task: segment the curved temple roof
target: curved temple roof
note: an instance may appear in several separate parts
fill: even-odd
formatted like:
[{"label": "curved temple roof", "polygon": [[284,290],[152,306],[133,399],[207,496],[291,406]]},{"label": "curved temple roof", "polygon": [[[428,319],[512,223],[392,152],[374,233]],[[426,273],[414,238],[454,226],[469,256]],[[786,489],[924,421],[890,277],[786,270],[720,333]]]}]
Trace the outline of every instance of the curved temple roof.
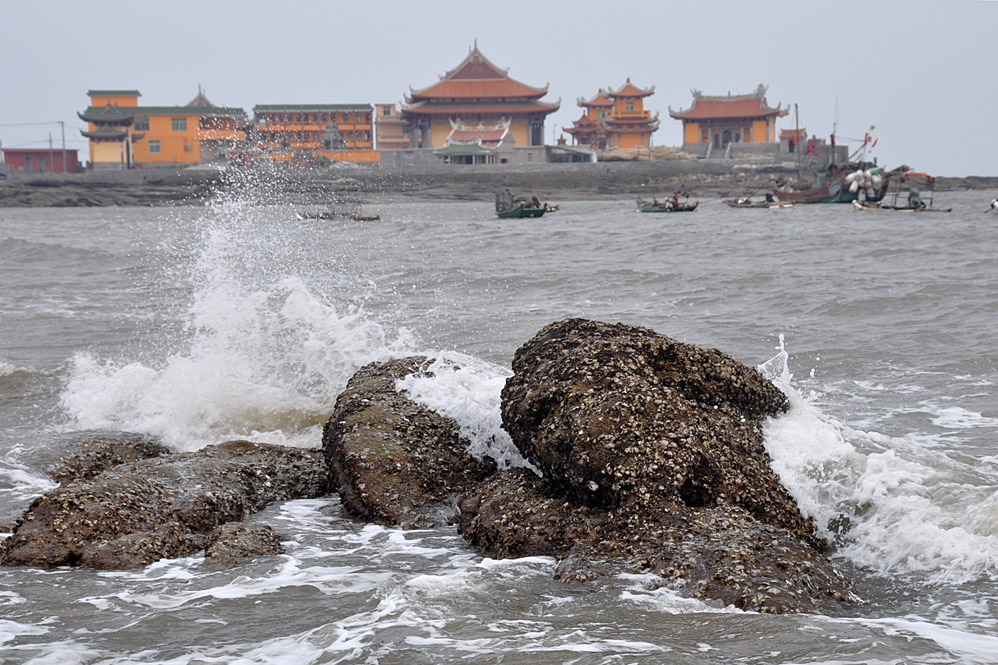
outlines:
[{"label": "curved temple roof", "polygon": [[776,108],[768,106],[765,95],[768,88],[762,84],[752,93],[741,95],[705,96],[698,90],[691,90],[694,100],[692,105],[689,109],[681,111],[675,111],[669,106],[669,113],[672,118],[687,120],[699,120],[729,118],[760,118],[772,116],[784,117],[788,114],[789,108],[783,109],[779,103]]},{"label": "curved temple roof", "polygon": [[410,88],[410,94],[406,100],[409,104],[434,100],[483,100],[513,99],[532,100],[537,99],[548,93],[548,86],[536,87],[527,85],[509,77],[507,69],[501,69],[485,57],[479,50],[476,43],[464,60],[441,77],[439,82],[418,90]]}]

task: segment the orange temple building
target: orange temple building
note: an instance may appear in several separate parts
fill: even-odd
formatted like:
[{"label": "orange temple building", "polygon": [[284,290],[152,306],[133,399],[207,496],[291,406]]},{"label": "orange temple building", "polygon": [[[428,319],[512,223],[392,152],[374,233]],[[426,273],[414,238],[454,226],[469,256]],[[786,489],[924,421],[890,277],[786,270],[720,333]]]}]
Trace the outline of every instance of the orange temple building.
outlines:
[{"label": "orange temple building", "polygon": [[659,127],[658,113],[652,116],[650,111],[644,108],[644,98],[654,94],[654,86],[647,89],[639,88],[628,79],[619,89],[605,91],[601,89],[589,100],[578,99],[578,105],[586,109],[581,118],[573,123],[573,127],[564,129],[573,137],[573,144],[588,145],[600,150],[619,148],[652,148],[652,135]]},{"label": "orange temple building", "polygon": [[277,105],[258,105],[254,107],[254,137],[252,142],[257,150],[275,161],[283,162],[312,159],[320,156],[335,161],[378,161],[378,152],[374,150],[374,130],[373,109],[370,104],[281,104]]},{"label": "orange temple building", "polygon": [[94,168],[129,168],[134,165],[157,165],[190,164],[226,159],[231,148],[244,139],[246,116],[242,109],[214,106],[199,88],[198,95],[185,106],[138,106],[138,99],[141,95],[138,90],[88,90],[91,104],[79,117],[88,123],[88,130],[80,132],[90,140],[90,161]]},{"label": "orange temple building", "polygon": [[696,90],[691,90],[694,98],[691,108],[683,111],[669,110],[670,116],[683,122],[684,147],[708,145],[715,149],[724,149],[731,143],[777,143],[776,119],[788,115],[789,109],[768,106],[766,99],[767,86],[761,85],[752,93],[743,95],[707,96]]},{"label": "orange temple building", "polygon": [[452,121],[472,125],[494,126],[509,120],[509,135],[516,146],[544,146],[544,118],[559,109],[561,101],[551,104],[540,100],[548,91],[548,86],[532,87],[509,77],[507,70],[497,67],[480,53],[476,42],[466,58],[440,78],[439,82],[418,90],[411,89],[402,108],[402,117],[407,123],[410,148],[442,148],[453,130]]}]

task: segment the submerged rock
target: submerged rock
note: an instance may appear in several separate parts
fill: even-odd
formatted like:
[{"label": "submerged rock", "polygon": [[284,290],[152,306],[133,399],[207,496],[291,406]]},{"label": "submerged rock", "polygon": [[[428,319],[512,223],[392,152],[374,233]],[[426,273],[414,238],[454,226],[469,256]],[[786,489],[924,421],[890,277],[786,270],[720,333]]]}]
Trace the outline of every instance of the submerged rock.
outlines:
[{"label": "submerged rock", "polygon": [[367,365],[356,372],[337,401],[333,413],[323,429],[323,450],[334,475],[336,487],[344,506],[355,516],[386,525],[416,528],[445,524],[453,519],[455,497],[496,471],[494,460],[478,461],[467,452],[468,442],[460,436],[456,423],[418,404],[396,390],[396,382],[408,375],[427,370],[430,361],[423,357],[409,357]]},{"label": "submerged rock", "polygon": [[46,567],[73,565],[104,569],[119,569],[146,565],[161,558],[187,555],[204,548],[212,539],[211,534],[220,525],[240,519],[276,501],[324,496],[330,489],[330,476],[320,452],[244,441],[232,441],[190,453],[183,453],[118,465],[93,478],[71,482],[35,500],[17,522],[13,534],[0,544],[0,565],[28,565]]},{"label": "submerged rock", "polygon": [[685,344],[642,328],[571,319],[547,326],[514,354],[513,372],[502,393],[502,420],[516,447],[543,473],[543,480],[523,473],[484,484],[462,500],[461,533],[491,556],[554,555],[563,561],[558,573],[565,579],[585,579],[615,571],[651,570],[698,596],[763,611],[808,611],[848,597],[848,583],[820,553],[825,545],[774,473],[762,441],[761,420],[787,410],[787,398],[758,372],[717,351]]}]

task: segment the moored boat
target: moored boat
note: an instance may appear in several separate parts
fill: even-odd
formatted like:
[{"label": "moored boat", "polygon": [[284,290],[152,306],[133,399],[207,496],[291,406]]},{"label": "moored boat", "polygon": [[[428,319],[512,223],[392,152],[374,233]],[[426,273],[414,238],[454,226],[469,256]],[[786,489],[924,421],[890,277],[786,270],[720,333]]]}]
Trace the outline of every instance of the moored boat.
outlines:
[{"label": "moored boat", "polygon": [[793,207],[794,203],[791,201],[779,201],[774,199],[772,194],[767,193],[763,201],[753,200],[751,196],[742,197],[738,199],[725,200],[724,203],[728,206],[734,208],[786,208]]},{"label": "moored boat", "polygon": [[[933,208],[935,178],[927,173],[911,171],[907,171],[897,178],[891,203],[853,201],[854,206],[859,210],[867,210],[874,209],[907,212],[935,212],[946,213],[951,212],[952,208]],[[900,188],[902,183],[908,184],[907,200],[904,204],[899,203]],[[928,190],[928,204],[923,199],[919,183]]]},{"label": "moored boat", "polygon": [[[680,194],[674,194],[663,201],[659,201],[656,197],[650,200],[642,199],[637,199],[637,204],[639,212],[664,213],[687,212],[693,212],[698,206],[699,200],[691,204],[688,201],[680,202]],[[687,194],[681,194],[685,199],[689,199]]]}]

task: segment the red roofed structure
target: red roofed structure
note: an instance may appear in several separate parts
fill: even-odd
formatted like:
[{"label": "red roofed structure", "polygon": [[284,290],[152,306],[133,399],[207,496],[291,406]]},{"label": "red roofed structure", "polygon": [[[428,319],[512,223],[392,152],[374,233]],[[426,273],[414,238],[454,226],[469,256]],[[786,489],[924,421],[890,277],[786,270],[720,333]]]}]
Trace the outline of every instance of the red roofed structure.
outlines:
[{"label": "red roofed structure", "polygon": [[618,148],[652,147],[652,135],[659,127],[658,114],[653,115],[643,107],[643,99],[654,94],[654,86],[647,89],[639,88],[628,78],[624,84],[615,90],[600,90],[589,100],[578,99],[578,105],[586,109],[582,117],[564,131],[573,136],[573,144],[589,145],[599,150]]},{"label": "red roofed structure", "polygon": [[694,101],[689,109],[682,111],[669,110],[670,116],[683,122],[684,130],[684,146],[712,144],[714,148],[723,149],[730,143],[777,143],[775,122],[777,118],[788,115],[789,108],[769,107],[766,98],[767,86],[761,85],[752,93],[743,95],[707,96],[696,90],[692,90]]},{"label": "red roofed structure", "polygon": [[532,87],[509,77],[507,71],[496,66],[479,51],[476,42],[464,60],[440,78],[439,82],[418,90],[411,88],[400,113],[408,125],[410,147],[439,148],[444,146],[453,129],[451,120],[473,125],[495,125],[505,120],[510,120],[510,131],[514,144],[522,146],[540,146],[544,144],[544,121],[546,116],[558,110],[561,102],[546,103],[539,99],[548,93],[548,87]]}]

